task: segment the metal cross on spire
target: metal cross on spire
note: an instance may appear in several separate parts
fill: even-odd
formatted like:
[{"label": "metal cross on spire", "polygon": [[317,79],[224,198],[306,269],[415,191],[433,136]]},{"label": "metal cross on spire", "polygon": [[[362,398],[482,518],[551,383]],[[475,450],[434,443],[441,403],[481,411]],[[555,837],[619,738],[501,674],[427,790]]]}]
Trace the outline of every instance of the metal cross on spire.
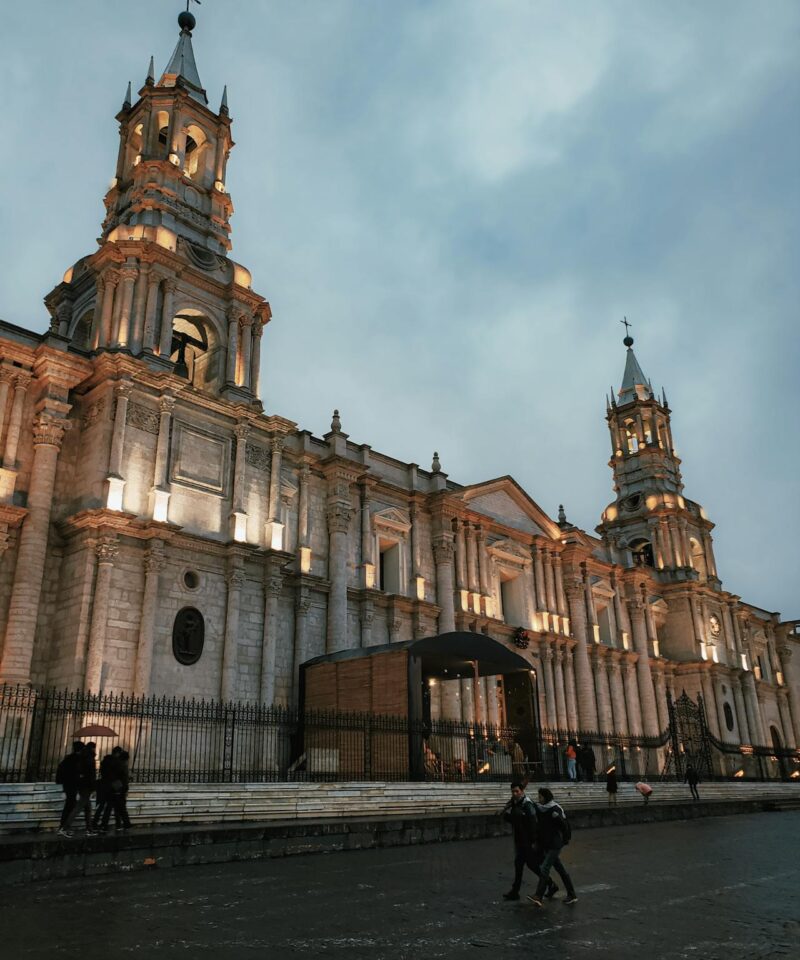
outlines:
[{"label": "metal cross on spire", "polygon": [[624,317],[622,321],[619,322],[625,326],[626,330],[626,336],[629,335],[629,327],[632,325],[628,322],[626,317]]},{"label": "metal cross on spire", "polygon": [[188,12],[190,8],[190,2],[195,2],[199,4],[197,5],[201,5],[201,0],[186,0],[186,11]]},{"label": "metal cross on spire", "polygon": [[627,321],[627,317],[624,317],[622,321],[620,321],[625,327],[626,331],[626,335],[623,341],[624,345],[630,348],[633,344],[633,339],[630,335],[629,329],[632,325]]}]

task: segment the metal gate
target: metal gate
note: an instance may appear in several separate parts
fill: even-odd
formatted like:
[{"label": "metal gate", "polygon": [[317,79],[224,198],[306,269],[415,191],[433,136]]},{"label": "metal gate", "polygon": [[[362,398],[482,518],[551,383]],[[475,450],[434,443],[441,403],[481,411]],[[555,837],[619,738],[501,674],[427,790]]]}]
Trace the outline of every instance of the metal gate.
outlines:
[{"label": "metal gate", "polygon": [[711,746],[702,695],[698,695],[696,704],[684,691],[674,703],[668,696],[668,706],[670,726],[671,755],[668,759],[665,772],[673,772],[668,769],[670,765],[674,768],[674,773],[679,780],[684,778],[687,766],[693,766],[702,779],[708,779],[712,776]]}]

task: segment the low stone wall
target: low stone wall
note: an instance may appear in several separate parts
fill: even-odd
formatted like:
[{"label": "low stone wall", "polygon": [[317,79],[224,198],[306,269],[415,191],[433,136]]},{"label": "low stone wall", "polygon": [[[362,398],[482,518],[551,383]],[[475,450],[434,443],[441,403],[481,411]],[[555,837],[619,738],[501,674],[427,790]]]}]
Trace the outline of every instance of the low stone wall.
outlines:
[{"label": "low stone wall", "polygon": [[[67,839],[50,834],[16,835],[0,839],[0,886],[31,881],[243,860],[497,837],[508,833],[508,828],[497,815],[468,815],[359,818],[311,821],[281,821],[200,826],[193,825],[138,829],[129,834]],[[800,800],[739,799],[713,802],[652,804],[616,808],[598,807],[572,811],[569,816],[575,832],[572,843],[580,844],[582,829],[757,812],[800,804]]]}]

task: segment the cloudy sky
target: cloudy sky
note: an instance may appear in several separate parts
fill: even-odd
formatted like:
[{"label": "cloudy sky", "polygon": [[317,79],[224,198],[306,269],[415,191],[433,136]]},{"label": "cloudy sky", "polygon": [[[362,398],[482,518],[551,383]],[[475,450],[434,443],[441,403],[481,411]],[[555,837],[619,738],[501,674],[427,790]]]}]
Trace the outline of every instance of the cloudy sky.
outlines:
[{"label": "cloudy sky", "polygon": [[[793,2],[551,2],[528,0],[203,0],[194,37],[199,72],[215,108],[227,82],[236,142],[227,180],[236,206],[233,256],[252,269],[255,288],[270,300],[275,318],[264,336],[263,397],[266,407],[321,435],[336,405],[353,440],[427,467],[436,448],[450,477],[465,484],[511,473],[552,516],[562,501],[572,521],[591,531],[612,495],[604,394],[623,375],[622,315],[633,321],[638,359],[655,386],[666,385],[688,496],[704,504],[714,522],[718,566],[727,588],[787,617],[800,617],[798,538],[800,531],[800,337],[796,321],[800,296],[800,4]],[[42,0],[4,5],[0,73],[5,108],[0,160],[3,188],[0,240],[0,317],[40,331],[48,324],[41,298],[79,256],[93,252],[117,149],[115,120],[128,79],[141,86],[151,52],[162,70],[177,39],[178,0]]]}]

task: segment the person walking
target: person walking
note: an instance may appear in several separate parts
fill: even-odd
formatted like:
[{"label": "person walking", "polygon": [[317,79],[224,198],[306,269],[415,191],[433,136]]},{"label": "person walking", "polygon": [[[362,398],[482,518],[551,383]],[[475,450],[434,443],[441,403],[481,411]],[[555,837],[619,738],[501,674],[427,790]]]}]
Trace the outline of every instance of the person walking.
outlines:
[{"label": "person walking", "polygon": [[615,766],[611,766],[606,773],[606,788],[608,796],[608,802],[609,806],[617,806],[617,800],[618,784]]},{"label": "person walking", "polygon": [[96,749],[96,744],[91,742],[86,744],[80,752],[78,762],[78,796],[65,824],[65,835],[70,836],[70,829],[75,819],[80,812],[84,813],[86,832],[86,836],[95,836],[96,832],[92,828],[92,807],[91,798],[96,789],[96,765],[95,761]]},{"label": "person walking", "polygon": [[77,740],[72,743],[72,751],[64,757],[59,764],[56,773],[56,783],[61,785],[65,798],[61,814],[58,834],[64,836],[71,836],[66,828],[68,819],[77,800],[79,785],[79,757],[84,745],[82,741]]},{"label": "person walking", "polygon": [[694,800],[699,801],[698,785],[700,781],[698,772],[692,764],[689,764],[686,769],[686,773],[684,782],[689,785],[692,796]]},{"label": "person walking", "polygon": [[577,778],[577,744],[573,741],[569,741],[567,748],[565,752],[568,779],[574,782]]},{"label": "person walking", "polygon": [[577,896],[570,876],[561,862],[560,855],[561,851],[571,838],[571,830],[563,808],[555,802],[551,790],[543,787],[538,790],[538,801],[535,805],[537,821],[537,835],[536,846],[543,856],[539,872],[539,880],[535,894],[527,898],[538,907],[543,907],[543,900],[550,878],[550,870],[554,868],[564,883],[567,895],[564,900],[565,904],[571,905],[577,902]]},{"label": "person walking", "polygon": [[[105,758],[101,764],[101,781],[105,779],[106,789],[106,801],[103,812],[99,832],[106,833],[112,809],[115,816],[115,827],[118,832],[130,829],[131,824],[127,811],[125,798],[127,793],[129,776],[127,766],[128,754],[120,747],[115,747],[110,755]],[[97,812],[94,819],[97,820]]]},{"label": "person walking", "polygon": [[[505,900],[518,900],[525,865],[540,877],[541,854],[534,848],[537,819],[534,804],[525,792],[525,784],[520,780],[514,780],[511,785],[511,798],[504,808],[501,815],[512,827],[515,854],[514,863],[514,879],[511,889],[503,895]],[[558,891],[557,885],[551,880],[546,887],[546,896],[552,898]]]},{"label": "person walking", "polygon": [[596,769],[596,760],[593,748],[589,745],[585,745],[580,749],[579,759],[579,763],[583,772],[583,776],[586,782],[593,782]]}]

